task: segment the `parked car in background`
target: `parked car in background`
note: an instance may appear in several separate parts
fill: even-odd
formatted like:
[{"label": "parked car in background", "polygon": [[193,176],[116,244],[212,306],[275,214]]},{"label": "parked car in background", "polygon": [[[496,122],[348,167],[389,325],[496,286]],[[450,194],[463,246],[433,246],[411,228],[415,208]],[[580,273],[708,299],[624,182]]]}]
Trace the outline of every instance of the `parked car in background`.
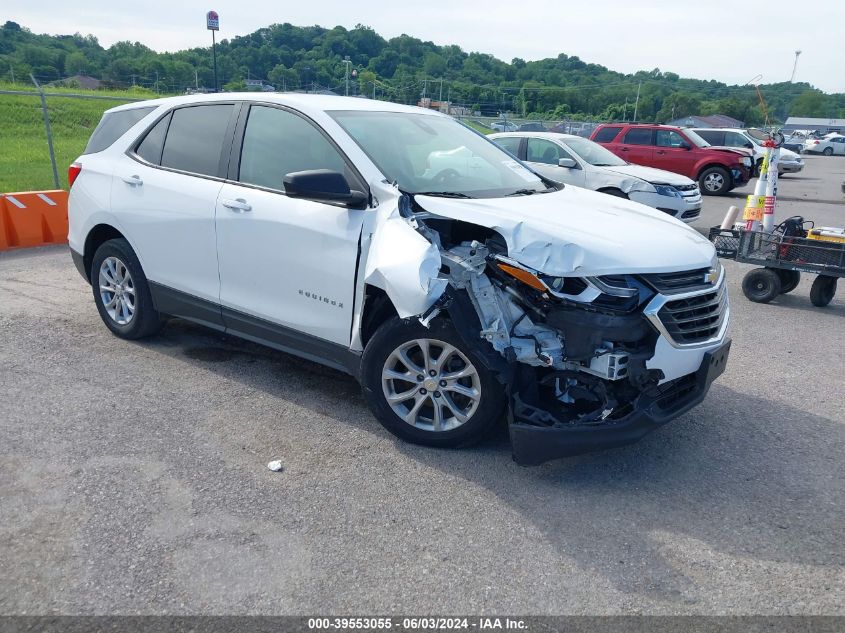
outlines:
[{"label": "parked car in background", "polygon": [[[728,284],[712,243],[695,230],[644,205],[543,179],[495,144],[442,113],[390,103],[322,95],[227,93],[136,102],[108,110],[85,150],[69,170],[69,243],[72,259],[88,284],[102,322],[117,337],[134,340],[157,333],[167,317],[178,317],[347,372],[361,381],[365,402],[388,431],[408,441],[438,447],[462,447],[499,425],[506,407],[514,458],[524,464],[631,443],[700,403],[725,366],[730,349]],[[430,171],[430,154],[454,157],[448,173]],[[123,346],[129,356],[140,349]]]},{"label": "parked car in background", "polygon": [[[713,146],[738,147],[749,149],[753,152],[755,175],[759,175],[766,151],[762,143],[770,137],[763,130],[731,128],[726,129],[710,128],[690,128],[696,133]],[[805,164],[802,158],[793,151],[781,147],[778,164],[778,171],[779,175],[786,173],[798,173],[803,170]]]},{"label": "parked car in background", "polygon": [[837,155],[845,155],[845,136],[835,133],[826,136],[820,139],[806,139],[804,146],[804,151],[808,153],[814,153],[822,154],[826,156]]},{"label": "parked car in background", "polygon": [[540,174],[552,180],[636,201],[657,209],[685,222],[691,222],[700,216],[702,200],[698,185],[687,177],[668,171],[628,163],[597,143],[579,136],[554,133],[525,132],[490,134],[492,140],[526,163]]},{"label": "parked car in background", "polygon": [[501,121],[496,121],[490,124],[490,128],[496,131],[502,132],[509,131],[516,131],[519,127],[511,121],[503,120],[499,120]]},{"label": "parked car in background", "polygon": [[538,122],[529,122],[522,124],[518,127],[518,131],[524,131],[545,132],[549,130],[542,122],[536,121]]},{"label": "parked car in background", "polygon": [[724,195],[733,189],[745,185],[751,177],[753,164],[751,150],[740,148],[718,147],[712,146],[690,129],[654,124],[602,124],[593,133],[590,139],[603,145],[618,156],[632,163],[663,169],[684,175],[698,182],[702,193],[706,195]]}]

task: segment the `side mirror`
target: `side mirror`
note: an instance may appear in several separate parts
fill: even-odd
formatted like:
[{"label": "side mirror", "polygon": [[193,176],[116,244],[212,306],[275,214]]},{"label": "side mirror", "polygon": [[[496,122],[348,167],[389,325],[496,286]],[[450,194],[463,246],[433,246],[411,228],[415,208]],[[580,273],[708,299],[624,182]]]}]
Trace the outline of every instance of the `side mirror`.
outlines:
[{"label": "side mirror", "polygon": [[679,147],[685,150],[690,150],[693,148],[692,147],[688,142],[684,141],[682,141]]},{"label": "side mirror", "polygon": [[747,142],[743,144],[743,148],[744,147],[748,149],[753,149],[754,146],[753,145],[751,142]]},{"label": "side mirror", "polygon": [[576,168],[576,161],[571,158],[560,158],[558,162],[558,166],[565,168]]},{"label": "side mirror", "polygon": [[343,204],[352,207],[359,207],[367,203],[367,195],[363,192],[350,190],[349,184],[344,175],[339,172],[323,169],[287,173],[283,179],[284,189],[287,196],[293,198],[302,198],[322,202]]}]

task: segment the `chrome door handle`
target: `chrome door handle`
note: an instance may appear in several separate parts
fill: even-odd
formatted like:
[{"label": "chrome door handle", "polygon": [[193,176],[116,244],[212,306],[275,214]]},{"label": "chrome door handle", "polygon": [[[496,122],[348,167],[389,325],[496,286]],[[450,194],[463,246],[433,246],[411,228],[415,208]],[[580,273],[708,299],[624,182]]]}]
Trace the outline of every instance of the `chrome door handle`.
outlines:
[{"label": "chrome door handle", "polygon": [[122,180],[126,183],[133,186],[139,186],[143,184],[142,179],[137,175],[133,175],[126,177],[122,177]]},{"label": "chrome door handle", "polygon": [[248,212],[252,209],[251,205],[247,203],[244,199],[241,198],[237,199],[225,199],[221,200],[221,204],[225,207],[233,211],[240,212]]}]

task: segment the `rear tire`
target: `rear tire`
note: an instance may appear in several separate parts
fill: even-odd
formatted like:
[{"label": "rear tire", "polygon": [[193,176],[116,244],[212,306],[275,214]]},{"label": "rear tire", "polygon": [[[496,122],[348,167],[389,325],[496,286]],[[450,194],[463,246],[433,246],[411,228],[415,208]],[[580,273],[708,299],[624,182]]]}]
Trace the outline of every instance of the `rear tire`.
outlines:
[{"label": "rear tire", "polygon": [[138,258],[129,244],[124,238],[107,240],[97,249],[93,257],[90,273],[91,284],[97,309],[105,325],[117,336],[124,339],[135,340],[149,336],[159,331],[162,325],[159,313],[155,310],[148,283]]},{"label": "rear tire", "polygon": [[767,303],[771,301],[779,295],[781,290],[781,279],[775,270],[764,268],[757,268],[746,274],[743,280],[742,285],[743,292],[750,301],[760,303]]},{"label": "rear tire", "polygon": [[727,194],[732,188],[732,180],[728,171],[721,167],[715,166],[711,166],[702,171],[698,179],[701,192],[705,195],[712,195],[719,196]]},{"label": "rear tire", "polygon": [[471,347],[463,341],[448,321],[440,318],[427,329],[415,320],[404,320],[394,317],[382,324],[367,344],[362,360],[362,385],[365,398],[374,415],[389,432],[409,442],[436,447],[461,447],[477,442],[500,420],[505,402],[504,388]]},{"label": "rear tire", "polygon": [[836,292],[837,284],[837,278],[823,275],[818,275],[811,286],[810,297],[812,304],[818,307],[823,307],[828,305],[832,300]]},{"label": "rear tire", "polygon": [[796,271],[784,269],[777,269],[777,273],[780,278],[781,286],[780,294],[787,294],[796,288],[800,284],[801,275],[799,271]]}]

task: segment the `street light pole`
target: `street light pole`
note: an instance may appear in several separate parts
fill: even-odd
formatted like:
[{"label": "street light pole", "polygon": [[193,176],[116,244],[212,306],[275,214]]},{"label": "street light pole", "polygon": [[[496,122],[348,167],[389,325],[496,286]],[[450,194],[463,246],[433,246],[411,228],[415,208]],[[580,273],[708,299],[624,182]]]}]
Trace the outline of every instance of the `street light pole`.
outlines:
[{"label": "street light pole", "polygon": [[801,50],[796,50],[795,53],[795,59],[792,74],[791,76],[790,83],[794,83],[795,78],[797,69],[798,58],[802,52]]}]

